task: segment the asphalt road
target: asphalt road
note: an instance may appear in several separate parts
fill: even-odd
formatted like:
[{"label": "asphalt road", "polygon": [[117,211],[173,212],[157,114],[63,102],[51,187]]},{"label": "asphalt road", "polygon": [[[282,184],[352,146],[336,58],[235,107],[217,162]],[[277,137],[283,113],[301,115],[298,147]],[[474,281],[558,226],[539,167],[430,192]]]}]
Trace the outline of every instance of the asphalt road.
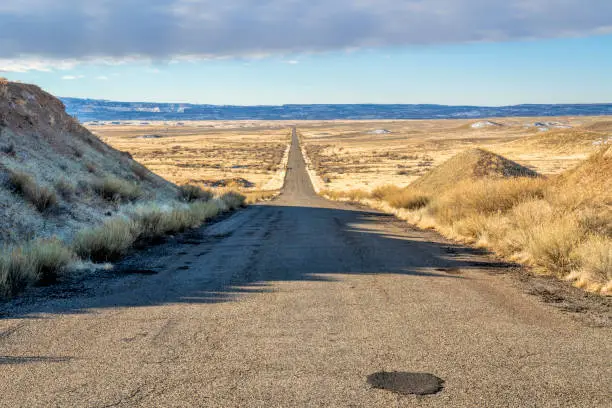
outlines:
[{"label": "asphalt road", "polygon": [[[507,266],[469,249],[449,243],[432,232],[422,232],[384,214],[322,199],[314,193],[294,134],[284,192],[277,200],[250,207],[224,220],[169,243],[149,249],[121,264],[123,277],[95,279],[64,287],[53,296],[13,302],[0,320],[0,405],[5,407],[68,406],[108,407],[113,406],[209,406],[272,407],[306,406],[525,407],[609,407],[612,402],[611,328],[588,325],[524,292]],[[430,396],[401,395],[371,387],[365,380],[378,371],[401,371],[432,374],[444,380],[444,389]]]}]

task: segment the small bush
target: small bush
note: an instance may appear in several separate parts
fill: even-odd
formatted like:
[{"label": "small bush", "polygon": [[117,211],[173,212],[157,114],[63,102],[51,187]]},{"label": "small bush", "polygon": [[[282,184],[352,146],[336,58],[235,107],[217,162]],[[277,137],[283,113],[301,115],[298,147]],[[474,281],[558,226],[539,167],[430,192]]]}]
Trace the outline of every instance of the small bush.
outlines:
[{"label": "small bush", "polygon": [[31,176],[23,172],[17,172],[11,172],[9,176],[9,183],[15,191],[22,195],[25,199],[31,203],[40,211],[44,211],[57,204],[57,197],[54,191],[46,187],[38,185]]},{"label": "small bush", "polygon": [[37,277],[33,260],[22,248],[4,248],[0,257],[0,291],[3,297],[12,296],[30,284],[35,282]]},{"label": "small bush", "polygon": [[87,162],[85,165],[86,168],[88,172],[92,174],[96,174],[97,170],[97,169],[95,164],[91,162]]},{"label": "small bush", "polygon": [[208,201],[213,197],[213,193],[209,190],[204,190],[198,186],[192,185],[187,184],[179,187],[179,198],[187,202],[202,201]]},{"label": "small bush", "polygon": [[73,244],[74,250],[81,257],[90,259],[96,262],[104,262],[113,261],[118,259],[125,255],[135,242],[139,233],[137,225],[132,221],[121,218],[116,218],[108,221],[101,226],[80,231],[76,236]]},{"label": "small bush", "polygon": [[75,259],[74,253],[57,239],[35,240],[21,247],[11,248],[5,248],[0,256],[0,295],[5,296],[14,295],[28,285],[38,282],[43,283],[50,283],[55,281],[60,273]]},{"label": "small bush", "polygon": [[227,205],[228,209],[233,210],[245,206],[246,197],[239,193],[232,191],[224,193],[219,198]]},{"label": "small bush", "polygon": [[96,180],[93,184],[93,190],[103,198],[109,201],[135,201],[143,196],[142,190],[137,184],[114,177],[104,177],[106,178]]},{"label": "small bush", "polygon": [[428,195],[423,194],[419,192],[408,189],[404,189],[399,192],[395,194],[386,196],[386,200],[389,204],[389,205],[395,208],[401,208],[405,209],[414,210],[424,207],[429,203],[430,199]]},{"label": "small bush", "polygon": [[573,269],[579,266],[579,262],[574,251],[577,248],[584,236],[585,232],[575,220],[570,218],[559,218],[553,222],[534,228],[531,233],[530,239],[527,245],[527,249],[532,258],[532,262],[536,265],[544,268],[560,277],[565,277]]},{"label": "small bush", "polygon": [[475,214],[486,214],[503,213],[511,209],[518,204],[524,201],[543,197],[544,187],[543,180],[530,178],[516,178],[499,180],[487,179],[462,182],[452,189],[435,198],[432,202],[431,209],[438,219],[451,226],[454,221]]},{"label": "small bush", "polygon": [[588,237],[575,251],[575,255],[579,262],[580,266],[576,277],[583,282],[597,282],[605,285],[612,280],[612,238],[594,235]]},{"label": "small bush", "polygon": [[55,183],[55,188],[58,193],[66,200],[70,200],[74,196],[76,189],[74,185],[70,182],[64,179],[61,179]]},{"label": "small bush", "polygon": [[216,216],[221,212],[221,208],[213,201],[207,202],[197,202],[190,205],[190,209],[191,215],[199,224],[207,220]]},{"label": "small bush", "polygon": [[33,241],[27,245],[25,251],[34,262],[37,279],[43,283],[50,283],[55,281],[60,273],[76,258],[74,252],[58,239],[39,240]]},{"label": "small bush", "polygon": [[392,185],[383,185],[385,186],[380,186],[374,189],[370,195],[372,199],[386,201],[386,198],[391,195],[395,195],[401,193],[402,189],[399,187]]}]

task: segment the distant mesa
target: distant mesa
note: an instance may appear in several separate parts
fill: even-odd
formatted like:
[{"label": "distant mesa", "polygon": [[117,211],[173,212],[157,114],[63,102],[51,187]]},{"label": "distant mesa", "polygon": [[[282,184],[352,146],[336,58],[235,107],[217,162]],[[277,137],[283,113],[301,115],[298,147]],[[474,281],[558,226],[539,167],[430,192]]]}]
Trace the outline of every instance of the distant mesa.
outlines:
[{"label": "distant mesa", "polygon": [[384,134],[388,134],[392,133],[392,132],[386,129],[375,129],[377,130],[372,130],[365,133],[370,134],[379,135]]},{"label": "distant mesa", "polygon": [[469,180],[485,178],[537,177],[538,173],[511,160],[491,152],[477,148],[473,148],[460,153],[443,163],[413,182],[410,186],[426,192],[439,192],[448,189],[465,180]]},{"label": "distant mesa", "polygon": [[502,124],[490,121],[481,121],[471,124],[471,128],[478,129],[482,128],[495,127],[499,127],[503,126]]}]

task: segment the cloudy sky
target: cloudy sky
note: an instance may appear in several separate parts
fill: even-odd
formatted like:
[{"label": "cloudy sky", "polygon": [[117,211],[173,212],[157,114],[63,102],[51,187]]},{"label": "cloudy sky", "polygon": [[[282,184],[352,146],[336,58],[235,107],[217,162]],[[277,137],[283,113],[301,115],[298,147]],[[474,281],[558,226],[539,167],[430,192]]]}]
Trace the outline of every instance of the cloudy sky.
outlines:
[{"label": "cloudy sky", "polygon": [[501,105],[517,103],[582,102],[612,102],[612,0],[131,0],[1,0],[0,5],[0,74],[11,79],[33,82],[58,95],[125,100],[172,101],[229,104],[334,103],[429,103]]}]

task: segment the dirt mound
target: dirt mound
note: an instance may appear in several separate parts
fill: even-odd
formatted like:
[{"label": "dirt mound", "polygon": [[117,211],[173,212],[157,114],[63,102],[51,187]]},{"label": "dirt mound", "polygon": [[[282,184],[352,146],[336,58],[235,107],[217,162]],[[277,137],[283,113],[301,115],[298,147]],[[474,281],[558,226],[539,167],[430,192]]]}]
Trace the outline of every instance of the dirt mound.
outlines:
[{"label": "dirt mound", "polygon": [[534,177],[538,175],[536,172],[504,157],[482,149],[470,149],[455,156],[438,166],[434,168],[429,172],[413,182],[410,186],[426,192],[438,192],[453,186],[464,180],[471,179],[485,178]]},{"label": "dirt mound", "polygon": [[102,221],[107,214],[121,212],[123,208],[137,201],[158,199],[163,200],[176,194],[176,186],[155,175],[133,160],[129,154],[114,149],[103,142],[67,114],[61,101],[34,85],[0,81],[0,245],[20,241],[27,237],[56,235],[67,240],[80,227]]}]

